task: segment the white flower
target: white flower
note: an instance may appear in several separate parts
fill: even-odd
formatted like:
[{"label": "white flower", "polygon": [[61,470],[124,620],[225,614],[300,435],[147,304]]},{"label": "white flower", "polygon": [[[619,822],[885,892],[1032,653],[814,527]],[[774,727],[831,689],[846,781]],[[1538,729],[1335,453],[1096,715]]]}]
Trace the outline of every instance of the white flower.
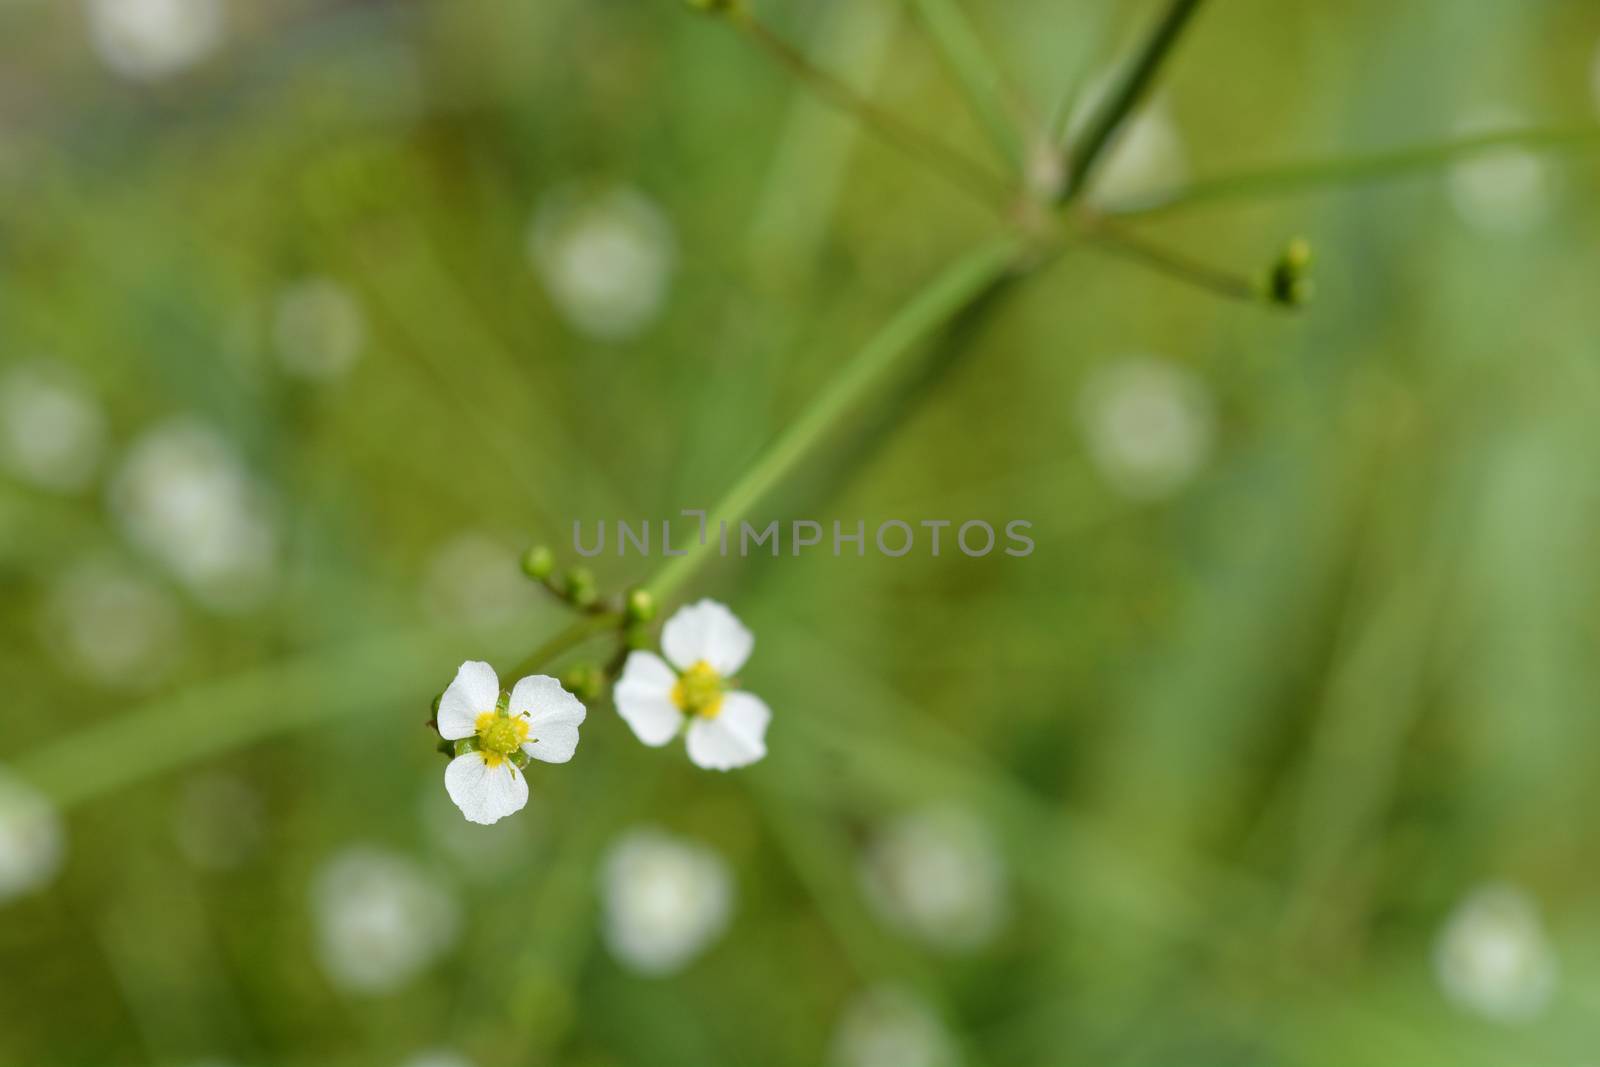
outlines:
[{"label": "white flower", "polygon": [[345,287],[328,278],[314,277],[300,280],[284,288],[278,295],[273,320],[273,337],[278,360],[285,373],[313,382],[328,383],[344,377],[360,358],[366,335],[366,325],[358,303]]},{"label": "white flower", "polygon": [[664,301],[675,258],[674,238],[670,226],[654,203],[635,190],[619,186],[599,193],[587,193],[567,186],[544,197],[528,235],[528,250],[555,305],[578,331],[601,340],[622,340],[640,333],[656,317]]},{"label": "white flower", "polygon": [[1554,952],[1547,939],[1536,903],[1522,891],[1505,885],[1488,885],[1475,890],[1451,913],[1435,944],[1433,959],[1436,976],[1446,995],[1461,1007],[1498,1023],[1524,1023],[1538,1016],[1548,1005],[1557,987],[1558,967]]},{"label": "white flower", "polygon": [[732,909],[733,883],[725,861],[708,847],[649,828],[628,831],[609,848],[602,867],[602,930],[609,950],[618,961],[640,973],[659,976],[681,970],[726,929]]},{"label": "white flower", "polygon": [[168,76],[196,63],[214,49],[220,41],[224,27],[223,0],[88,0],[87,11],[90,41],[106,65],[119,75],[137,80],[153,80]]},{"label": "white flower", "polygon": [[732,676],[746,663],[755,638],[723,604],[703,599],[676,612],[663,628],[662,647],[666,660],[644,650],[630,653],[613,693],[617,709],[639,739],[649,746],[666,745],[687,722],[687,749],[690,759],[701,768],[725,770],[753,763],[766,755],[764,737],[772,713],[757,696],[735,689]]},{"label": "white flower", "polygon": [[359,845],[341,852],[325,864],[315,877],[312,890],[313,915],[319,960],[331,981],[346,992],[370,995],[397,989],[434,962],[455,941],[460,917],[455,899],[407,856]]},{"label": "white flower", "polygon": [[39,488],[59,492],[72,492],[86,488],[101,458],[106,435],[105,419],[100,409],[66,369],[45,363],[9,368],[0,379],[0,462],[10,474]]},{"label": "white flower", "polygon": [[218,611],[241,611],[257,605],[272,589],[278,558],[278,536],[265,492],[245,468],[227,441],[211,427],[190,418],[177,418],[146,431],[130,449],[109,488],[109,505],[129,540],[165,566],[207,606]]},{"label": "white flower", "polygon": [[541,675],[524,677],[515,684],[504,707],[500,703],[501,691],[496,673],[486,662],[464,662],[441,698],[436,721],[441,737],[458,743],[458,754],[446,768],[445,781],[448,794],[470,822],[488,825],[523,808],[528,798],[528,787],[522,769],[530,758],[555,763],[567,762],[574,754],[587,709],[554,678]]},{"label": "white flower", "polygon": [[1092,460],[1111,487],[1134,499],[1154,499],[1170,496],[1196,475],[1210,457],[1215,430],[1211,397],[1202,382],[1188,370],[1168,361],[1146,356],[1124,357],[1094,371],[1086,381],[1079,396],[1079,414]]},{"label": "white flower", "polygon": [[831,1060],[838,1067],[952,1067],[960,1061],[953,1041],[938,1015],[920,997],[899,987],[879,986],[860,993],[847,1004],[837,1024],[833,1039]]},{"label": "white flower", "polygon": [[94,559],[77,564],[57,581],[42,612],[41,627],[47,643],[64,667],[109,688],[142,688],[160,681],[174,665],[182,648],[183,617],[171,593],[143,576],[109,560]]},{"label": "white flower", "polygon": [[[1550,184],[1547,164],[1532,152],[1514,147],[1502,147],[1476,153],[1453,165],[1448,172],[1448,187],[1452,203],[1464,222],[1483,233],[1510,235],[1530,231],[1546,219],[1550,208]],[[1517,129],[1528,125],[1518,114],[1497,108],[1457,123],[1457,135],[1469,136]]]},{"label": "white flower", "polygon": [[65,852],[65,833],[58,813],[49,801],[30,786],[0,768],[0,903],[39,889],[51,882],[59,870]]},{"label": "white flower", "polygon": [[1005,921],[1008,909],[1007,882],[1003,862],[987,827],[969,813],[954,809],[932,809],[905,816],[881,831],[864,856],[861,875],[868,899],[886,920],[933,946],[948,951],[971,951],[990,941]]}]

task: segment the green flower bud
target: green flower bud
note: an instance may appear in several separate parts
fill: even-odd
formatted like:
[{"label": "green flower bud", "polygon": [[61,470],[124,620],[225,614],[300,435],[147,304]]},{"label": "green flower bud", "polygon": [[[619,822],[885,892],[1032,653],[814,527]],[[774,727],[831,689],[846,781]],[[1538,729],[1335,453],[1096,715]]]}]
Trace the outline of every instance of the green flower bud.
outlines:
[{"label": "green flower bud", "polygon": [[647,622],[654,618],[656,611],[656,604],[652,594],[644,588],[634,588],[628,592],[625,604],[625,610],[628,620],[635,622]]},{"label": "green flower bud", "polygon": [[553,552],[545,545],[536,545],[528,549],[521,558],[521,568],[528,577],[541,582],[546,580],[554,573],[555,559]]},{"label": "green flower bud", "polygon": [[592,664],[576,664],[563,673],[561,679],[562,685],[586,704],[599,699],[604,689],[604,677],[600,669]]},{"label": "green flower bud", "polygon": [[579,607],[587,607],[597,602],[598,594],[593,573],[584,567],[579,566],[568,569],[565,576],[565,595],[572,604]]},{"label": "green flower bud", "polygon": [[1266,295],[1273,303],[1292,308],[1304,306],[1313,296],[1315,286],[1309,275],[1313,259],[1311,244],[1303,238],[1297,238],[1288,244],[1271,268],[1265,285]]}]

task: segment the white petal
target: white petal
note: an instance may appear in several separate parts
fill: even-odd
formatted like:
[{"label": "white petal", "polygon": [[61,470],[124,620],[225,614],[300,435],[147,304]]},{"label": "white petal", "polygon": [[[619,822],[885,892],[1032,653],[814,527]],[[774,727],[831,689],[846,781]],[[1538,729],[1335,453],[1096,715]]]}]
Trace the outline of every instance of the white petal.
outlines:
[{"label": "white petal", "polygon": [[509,713],[514,716],[526,714],[529,722],[529,741],[521,747],[529,756],[546,762],[561,763],[571,759],[579,741],[579,726],[586,718],[586,709],[578,698],[563,688],[558,680],[547,675],[528,676],[517,682],[511,693],[508,708]]},{"label": "white petal", "polygon": [[469,822],[488,825],[521,809],[527,801],[528,791],[525,775],[508,761],[502,761],[492,768],[479,753],[468,753],[454,758],[447,767],[445,777],[447,792]]},{"label": "white petal", "polygon": [[730,675],[738,671],[748,659],[754,643],[753,636],[727,607],[716,601],[705,599],[694,604],[683,607],[668,620],[663,629],[662,647],[667,659],[682,671],[703,660],[721,674]]},{"label": "white petal", "polygon": [[628,656],[621,676],[614,688],[614,701],[619,713],[642,742],[653,747],[664,745],[676,735],[682,724],[684,714],[672,701],[671,694],[678,675],[659,657],[649,652],[635,651]]},{"label": "white petal", "polygon": [[479,661],[467,661],[462,664],[456,676],[441,698],[436,720],[440,735],[447,740],[455,740],[471,736],[475,732],[477,715],[494,710],[499,698],[499,682],[493,669],[486,663]]},{"label": "white petal", "polygon": [[687,735],[687,749],[691,761],[705,769],[726,770],[747,765],[761,759],[766,753],[764,737],[772,713],[763,701],[751,694],[737,691],[728,693],[717,716],[713,718],[698,718],[690,725]]}]

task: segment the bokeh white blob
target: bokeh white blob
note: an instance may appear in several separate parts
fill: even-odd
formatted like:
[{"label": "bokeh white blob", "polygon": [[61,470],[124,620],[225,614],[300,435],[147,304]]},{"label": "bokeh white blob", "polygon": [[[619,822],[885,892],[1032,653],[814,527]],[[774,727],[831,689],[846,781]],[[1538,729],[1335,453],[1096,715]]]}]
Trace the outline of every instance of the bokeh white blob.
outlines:
[{"label": "bokeh white blob", "polygon": [[528,239],[528,251],[554,304],[577,331],[598,340],[617,341],[637,335],[654,321],[665,302],[676,258],[675,241],[671,226],[656,204],[635,189],[618,186],[596,191],[566,185],[546,195],[540,203]]},{"label": "bokeh white blob", "polygon": [[538,590],[522,573],[517,552],[490,534],[470,530],[459,533],[438,547],[426,564],[423,582],[424,606],[430,614],[466,626],[488,628],[511,621],[531,608],[538,599]]},{"label": "bokeh white blob", "polygon": [[1445,994],[1461,1008],[1495,1022],[1511,1024],[1529,1022],[1545,1011],[1558,985],[1558,962],[1547,936],[1536,902],[1524,892],[1511,886],[1492,884],[1478,888],[1460,903],[1445,923],[1435,943],[1433,960],[1436,976]]},{"label": "bokeh white blob", "polygon": [[418,1053],[404,1061],[401,1067],[474,1067],[473,1063],[461,1054],[445,1049],[432,1049]]},{"label": "bokeh white blob", "polygon": [[74,566],[56,580],[42,611],[41,626],[48,646],[67,673],[105,687],[137,689],[155,685],[168,675],[181,656],[184,639],[183,609],[168,590],[137,571],[106,559],[90,559]]},{"label": "bokeh white blob", "polygon": [[207,772],[188,781],[180,792],[173,814],[173,834],[179,851],[189,863],[201,870],[224,871],[238,868],[260,852],[265,834],[265,804],[259,791],[245,779],[223,772]]},{"label": "bokeh white blob", "polygon": [[1194,477],[1205,465],[1212,451],[1215,421],[1210,393],[1200,378],[1185,368],[1163,359],[1147,356],[1131,356],[1113,361],[1090,373],[1079,395],[1078,413],[1090,455],[1101,476],[1116,490],[1131,498],[1146,500],[1170,496]]},{"label": "bokeh white blob", "polygon": [[861,879],[869,901],[886,921],[935,948],[953,952],[972,951],[991,941],[1003,925],[1009,910],[1008,881],[1003,859],[986,825],[970,813],[960,809],[939,807],[916,812],[892,821],[875,836],[862,857]]},{"label": "bokeh white blob", "polygon": [[0,462],[10,476],[39,488],[57,492],[73,492],[86,488],[96,472],[105,443],[106,425],[102,410],[66,368],[45,362],[9,367],[0,376]]},{"label": "bokeh white blob", "polygon": [[223,0],[87,0],[86,12],[90,42],[106,66],[121,76],[140,81],[161,79],[194,65],[217,48],[225,30],[225,10]]},{"label": "bokeh white blob", "polygon": [[[1173,189],[1183,184],[1189,174],[1188,157],[1180,130],[1164,97],[1158,94],[1143,103],[1106,149],[1091,177],[1086,197],[1096,205],[1136,201],[1148,195]],[[1091,81],[1074,106],[1068,125],[1069,139],[1075,143],[1111,89],[1113,74],[1106,72]]]},{"label": "bokeh white blob", "polygon": [[279,363],[286,374],[311,382],[325,384],[344,378],[359,360],[366,340],[366,324],[360,305],[351,292],[338,282],[324,277],[313,277],[300,280],[284,287],[277,296],[273,318],[273,347]]},{"label": "bokeh white blob", "polygon": [[907,990],[892,986],[879,986],[862,991],[846,1004],[836,1025],[831,1045],[831,1062],[837,1067],[954,1067],[959,1061],[959,1055],[950,1034],[935,1011],[919,997]]},{"label": "bokeh white blob", "polygon": [[456,942],[460,913],[455,898],[419,864],[404,855],[369,846],[355,846],[338,853],[317,872],[312,887],[312,907],[318,956],[324,972],[335,986],[350,994],[380,994],[397,990],[432,964]]},{"label": "bokeh white blob", "polygon": [[601,876],[602,932],[611,954],[626,967],[645,975],[663,975],[681,970],[725,931],[731,916],[734,893],[733,879],[722,857],[704,845],[647,827],[626,832],[611,846],[603,860]]},{"label": "bokeh white blob", "polygon": [[422,828],[432,854],[464,880],[478,884],[491,884],[518,870],[539,862],[546,831],[547,806],[533,803],[513,819],[505,819],[488,826],[475,825],[464,831],[460,810],[431,779],[420,795]]},{"label": "bokeh white blob", "polygon": [[145,432],[132,446],[113,479],[109,494],[110,507],[129,541],[165,566],[210,609],[229,612],[248,610],[259,605],[272,591],[278,564],[279,540],[269,496],[222,435],[205,423],[191,418],[176,418]]},{"label": "bokeh white blob", "polygon": [[65,854],[65,830],[59,814],[49,800],[0,766],[0,904],[43,888],[55,879]]},{"label": "bokeh white blob", "polygon": [[[1551,209],[1551,182],[1548,164],[1533,152],[1514,147],[1496,147],[1472,154],[1451,166],[1447,178],[1451,202],[1463,221],[1480,232],[1497,235],[1512,235],[1529,232],[1547,219]],[[1526,128],[1530,123],[1511,111],[1495,110],[1472,116],[1457,124],[1457,135],[1465,137]]]}]

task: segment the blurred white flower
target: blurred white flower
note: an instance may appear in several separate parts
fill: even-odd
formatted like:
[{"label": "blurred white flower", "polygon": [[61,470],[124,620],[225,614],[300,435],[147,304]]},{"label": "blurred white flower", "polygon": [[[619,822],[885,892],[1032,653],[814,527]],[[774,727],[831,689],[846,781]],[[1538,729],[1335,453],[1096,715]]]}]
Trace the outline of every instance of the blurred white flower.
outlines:
[{"label": "blurred white flower", "polygon": [[1537,905],[1524,891],[1508,886],[1491,884],[1475,890],[1453,911],[1436,940],[1433,957],[1435,973],[1444,993],[1460,1007],[1493,1021],[1504,1023],[1528,1022],[1542,1013],[1555,993],[1559,967],[1552,947],[1547,939]]},{"label": "blurred white flower", "polygon": [[265,831],[264,805],[260,793],[248,782],[234,775],[218,772],[211,772],[188,781],[181,792],[173,814],[173,834],[181,854],[196,868],[217,871],[235,869],[246,862],[260,850]]},{"label": "blurred white flower", "polygon": [[465,661],[440,700],[435,723],[442,738],[458,742],[456,757],[446,766],[445,781],[448,794],[468,821],[488,825],[523,808],[529,795],[523,769],[530,758],[557,764],[571,760],[579,740],[579,728],[586,716],[585,706],[553,677],[538,675],[521,678],[513,687],[505,707],[500,706],[501,691],[496,673],[486,662]]},{"label": "blurred white flower", "polygon": [[366,336],[366,325],[359,303],[345,287],[329,278],[315,277],[300,280],[283,288],[277,297],[273,320],[273,342],[279,365],[290,375],[317,383],[333,382],[346,376],[361,356]]},{"label": "blurred white flower", "polygon": [[138,81],[164,78],[198,62],[217,47],[224,33],[224,0],[87,0],[88,27],[91,43],[104,63],[115,73]]},{"label": "blurred white flower", "polygon": [[58,492],[71,492],[85,488],[93,477],[101,457],[106,437],[106,422],[100,409],[65,367],[40,363],[8,368],[0,378],[0,463],[14,477],[37,487]]},{"label": "blurred white flower", "polygon": [[[1144,102],[1115,136],[1092,174],[1086,197],[1095,204],[1135,201],[1144,196],[1176,188],[1187,180],[1188,164],[1183,139],[1164,97],[1158,94]],[[1097,113],[1112,85],[1114,72],[1106,71],[1091,81],[1074,106],[1068,125],[1069,137],[1074,142],[1081,136],[1092,116]]]},{"label": "blurred white flower", "polygon": [[343,991],[358,994],[380,994],[398,989],[426,968],[454,944],[460,919],[456,900],[418,864],[402,855],[367,846],[355,846],[338,853],[317,872],[312,889],[312,908],[318,956],[327,977]]},{"label": "blurred white flower", "polygon": [[94,559],[76,565],[57,580],[43,608],[41,626],[47,646],[67,671],[109,688],[143,688],[161,681],[177,662],[183,645],[183,619],[181,609],[167,590],[138,573],[108,560]]},{"label": "blurred white flower", "polygon": [[622,340],[638,334],[656,318],[665,300],[675,262],[675,243],[670,225],[654,203],[632,188],[618,187],[590,193],[568,185],[550,193],[542,200],[529,234],[528,249],[553,302],[576,330],[599,340]]},{"label": "blurred white flower", "polygon": [[455,536],[436,549],[426,565],[423,583],[423,600],[429,612],[465,626],[488,628],[508,622],[529,609],[537,600],[538,591],[521,572],[517,553],[492,537],[481,533],[469,531]]},{"label": "blurred white flower", "polygon": [[1090,455],[1102,477],[1117,491],[1135,499],[1154,499],[1172,495],[1199,472],[1210,457],[1214,433],[1214,414],[1210,395],[1202,380],[1183,367],[1148,355],[1120,358],[1092,372],[1080,392],[1078,410]]},{"label": "blurred white flower", "polygon": [[65,853],[65,831],[56,808],[41,794],[0,767],[0,904],[43,887],[52,881],[58,872]]},{"label": "blurred white flower", "polygon": [[473,1067],[472,1062],[463,1056],[450,1050],[438,1049],[433,1049],[416,1054],[405,1061],[402,1067]]},{"label": "blurred white flower", "polygon": [[617,709],[639,739],[649,746],[663,746],[675,737],[687,721],[687,751],[692,762],[705,769],[726,770],[754,763],[766,755],[764,737],[772,714],[765,703],[753,695],[734,688],[733,675],[746,663],[754,644],[753,636],[725,605],[706,599],[679,609],[663,627],[662,646],[666,659],[644,651],[630,652],[613,693]]},{"label": "blurred white flower", "polygon": [[832,1042],[831,1062],[838,1067],[953,1067],[960,1061],[954,1042],[936,1012],[918,996],[899,987],[879,986],[860,992],[846,1005],[837,1023]]},{"label": "blurred white flower", "polygon": [[272,591],[278,560],[278,537],[266,493],[246,469],[230,445],[212,427],[191,418],[177,418],[146,431],[132,446],[110,485],[109,505],[129,541],[163,564],[207,606],[218,611],[241,611],[256,606]]},{"label": "blurred white flower", "polygon": [[864,854],[860,876],[869,901],[885,920],[936,948],[954,952],[971,951],[989,942],[1003,925],[1008,913],[1008,886],[1003,860],[986,826],[970,813],[957,809],[937,808],[906,815],[883,828]]},{"label": "blurred white flower", "polygon": [[[1447,173],[1450,198],[1460,218],[1475,229],[1492,234],[1515,234],[1530,231],[1546,219],[1551,209],[1548,165],[1534,153],[1514,147],[1500,147],[1473,154],[1454,164]],[[1457,124],[1457,135],[1470,136],[1518,129],[1529,125],[1519,115],[1502,109],[1472,116]]]},{"label": "blurred white flower", "polygon": [[725,931],[730,919],[735,889],[724,859],[706,846],[650,828],[628,830],[612,844],[603,860],[601,894],[603,937],[612,955],[623,965],[643,975],[663,975],[680,971]]}]

